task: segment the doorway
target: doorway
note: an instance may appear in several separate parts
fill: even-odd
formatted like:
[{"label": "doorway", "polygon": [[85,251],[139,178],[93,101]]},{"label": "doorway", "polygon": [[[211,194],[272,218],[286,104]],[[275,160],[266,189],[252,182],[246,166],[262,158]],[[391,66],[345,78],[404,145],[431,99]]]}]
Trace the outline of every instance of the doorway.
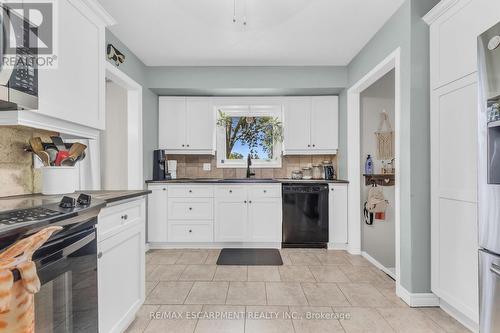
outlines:
[{"label": "doorway", "polygon": [[142,112],[142,86],[110,63],[106,63],[106,130],[101,133],[100,141],[101,157],[101,186],[103,190],[138,190],[144,188],[143,161]]},{"label": "doorway", "polygon": [[400,270],[400,149],[400,135],[401,89],[400,48],[398,48],[349,89],[347,93],[347,111],[348,163],[348,179],[350,183],[348,194],[349,245],[347,250],[352,254],[363,254],[362,237],[363,212],[361,208],[365,198],[361,194],[362,184],[366,183],[363,175],[365,161],[361,159],[362,149],[361,133],[362,129],[362,93],[372,85],[392,71],[394,76],[394,120],[393,124],[394,138],[394,188],[394,199],[392,204],[394,223],[394,271],[393,276],[396,281],[396,286],[399,286]]},{"label": "doorway", "polygon": [[[364,204],[368,199],[369,191],[379,191],[385,198],[387,206],[383,203],[385,210],[382,214],[371,214],[367,212],[363,214],[363,222],[361,226],[361,250],[362,255],[395,280],[395,218],[394,211],[395,195],[392,171],[394,162],[394,144],[393,125],[395,121],[395,70],[393,69],[369,87],[360,93],[361,153],[361,169],[363,174],[369,173],[365,170],[368,158],[371,164],[372,173],[378,176],[372,177],[361,175],[361,209],[364,210]],[[386,178],[376,178],[384,174]]]}]

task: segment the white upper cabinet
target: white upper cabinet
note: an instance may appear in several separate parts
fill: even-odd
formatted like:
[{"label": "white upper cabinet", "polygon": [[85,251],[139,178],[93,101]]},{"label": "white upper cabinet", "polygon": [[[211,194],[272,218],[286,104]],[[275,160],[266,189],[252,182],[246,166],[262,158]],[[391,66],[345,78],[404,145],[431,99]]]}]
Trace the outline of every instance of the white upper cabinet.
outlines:
[{"label": "white upper cabinet", "polygon": [[337,150],[338,148],[338,96],[318,96],[316,97],[312,97],[311,130],[311,145],[314,150],[326,151]]},{"label": "white upper cabinet", "polygon": [[186,130],[187,138],[187,147],[191,150],[196,150],[201,151],[214,149],[215,122],[215,118],[211,100],[210,98],[196,97],[188,97],[186,103],[186,107],[187,115],[186,113],[187,132]]},{"label": "white upper cabinet", "polygon": [[336,154],[338,147],[338,96],[316,96],[314,97],[294,97],[285,99],[284,124],[284,155],[317,154]]},{"label": "white upper cabinet", "polygon": [[105,129],[104,105],[105,83],[105,24],[101,22],[96,13],[91,10],[79,0],[58,1],[59,12],[58,19],[58,46],[58,69],[39,69],[39,112],[52,117],[99,129]]},{"label": "white upper cabinet", "polygon": [[105,130],[105,77],[106,55],[105,32],[106,26],[114,24],[113,20],[102,8],[96,0],[66,0],[56,2],[57,27],[56,44],[57,67],[52,69],[42,68],[38,69],[38,109],[26,111],[13,111],[3,114],[8,116],[0,120],[0,125],[21,125],[91,138],[98,138],[98,130]]},{"label": "white upper cabinet", "polygon": [[432,23],[430,30],[431,31],[430,40],[431,52],[435,55],[431,59],[431,83],[433,90],[453,81],[457,80],[477,71],[477,39],[480,34],[498,22],[498,14],[500,11],[500,2],[489,0],[461,0],[451,8],[444,13],[440,13],[437,7],[435,11],[436,15],[426,15],[427,22]]},{"label": "white upper cabinet", "polygon": [[170,150],[180,150],[185,149],[187,139],[186,136],[186,97],[159,97],[159,148]]},{"label": "white upper cabinet", "polygon": [[311,148],[310,126],[311,116],[310,118],[311,110],[311,97],[292,97],[286,99],[284,121],[284,147],[285,151],[298,151],[307,150]]},{"label": "white upper cabinet", "polygon": [[167,153],[186,154],[214,154],[215,122],[214,111],[212,107],[212,103],[210,98],[200,97],[159,97],[159,148],[167,150]]}]

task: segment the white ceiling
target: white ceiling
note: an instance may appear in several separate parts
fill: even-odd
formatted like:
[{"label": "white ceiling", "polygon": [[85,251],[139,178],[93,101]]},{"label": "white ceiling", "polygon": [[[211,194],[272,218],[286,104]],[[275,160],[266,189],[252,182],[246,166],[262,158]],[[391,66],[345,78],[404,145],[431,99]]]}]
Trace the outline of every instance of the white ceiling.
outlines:
[{"label": "white ceiling", "polygon": [[[148,66],[282,66],[347,65],[350,61],[373,36],[399,7],[405,0],[236,0],[237,24],[233,23],[233,0],[99,0],[102,5],[119,23],[109,29],[123,42]],[[241,24],[245,15],[247,19],[247,26]]]}]

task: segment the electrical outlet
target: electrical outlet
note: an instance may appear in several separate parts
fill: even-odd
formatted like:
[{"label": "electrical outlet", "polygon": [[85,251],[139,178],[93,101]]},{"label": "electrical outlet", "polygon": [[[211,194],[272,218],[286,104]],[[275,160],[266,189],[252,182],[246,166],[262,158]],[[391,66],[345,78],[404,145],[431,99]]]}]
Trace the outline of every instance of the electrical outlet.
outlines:
[{"label": "electrical outlet", "polygon": [[203,170],[206,171],[211,171],[211,164],[209,163],[203,163]]}]

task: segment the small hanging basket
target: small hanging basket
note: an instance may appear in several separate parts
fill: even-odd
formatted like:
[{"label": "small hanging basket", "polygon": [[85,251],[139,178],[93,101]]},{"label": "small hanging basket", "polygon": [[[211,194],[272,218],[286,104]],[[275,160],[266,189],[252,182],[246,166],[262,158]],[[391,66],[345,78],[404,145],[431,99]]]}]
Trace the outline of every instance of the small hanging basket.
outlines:
[{"label": "small hanging basket", "polygon": [[[384,109],[381,114],[381,118],[380,123],[378,129],[375,134],[377,141],[377,156],[376,156],[378,160],[392,160],[394,157],[394,133],[387,113]],[[383,129],[385,124],[385,130]]]}]

